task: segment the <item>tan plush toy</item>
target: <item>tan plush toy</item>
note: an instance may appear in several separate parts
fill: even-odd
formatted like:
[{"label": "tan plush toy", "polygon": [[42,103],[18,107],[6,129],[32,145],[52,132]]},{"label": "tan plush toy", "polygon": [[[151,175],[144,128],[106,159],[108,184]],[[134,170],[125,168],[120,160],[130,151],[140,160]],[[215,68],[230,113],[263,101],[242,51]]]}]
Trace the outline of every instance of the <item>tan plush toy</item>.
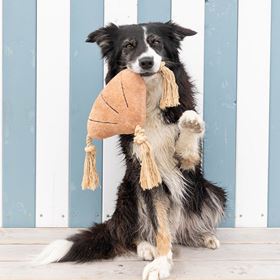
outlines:
[{"label": "tan plush toy", "polygon": [[[98,185],[99,181],[96,169],[96,148],[92,143],[93,139],[102,139],[120,134],[134,134],[134,142],[141,147],[141,155],[140,162],[141,166],[140,179],[140,184],[143,189],[150,189],[161,184],[161,177],[157,167],[151,147],[144,133],[143,127],[145,123],[146,115],[146,88],[145,83],[141,76],[127,69],[125,69],[114,77],[101,92],[94,103],[88,119],[87,128],[88,133],[86,141],[86,145],[85,149],[86,155],[84,166],[84,174],[82,184],[82,188],[95,190]],[[159,71],[163,77],[164,93],[159,104],[161,109],[177,106],[179,105],[179,98],[178,89],[173,72],[162,63]]]}]

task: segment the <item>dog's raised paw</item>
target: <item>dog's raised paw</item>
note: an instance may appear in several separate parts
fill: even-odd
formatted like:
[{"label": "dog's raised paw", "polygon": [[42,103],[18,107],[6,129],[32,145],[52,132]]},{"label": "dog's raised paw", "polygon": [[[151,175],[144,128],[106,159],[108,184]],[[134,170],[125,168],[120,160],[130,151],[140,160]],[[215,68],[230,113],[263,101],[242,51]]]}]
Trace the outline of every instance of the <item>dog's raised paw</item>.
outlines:
[{"label": "dog's raised paw", "polygon": [[204,244],[206,248],[213,249],[218,249],[220,246],[220,241],[213,235],[208,235],[210,236],[205,236],[204,239]]},{"label": "dog's raised paw", "polygon": [[137,255],[141,258],[146,261],[150,261],[154,259],[156,256],[156,248],[148,242],[144,241],[141,241],[137,246]]},{"label": "dog's raised paw", "polygon": [[142,276],[142,280],[155,280],[164,279],[170,276],[170,272],[172,267],[172,259],[167,257],[168,256],[160,256],[153,260],[152,262],[145,266]]},{"label": "dog's raised paw", "polygon": [[203,134],[205,130],[205,126],[204,122],[199,114],[192,110],[188,110],[183,113],[179,120],[179,128],[182,130],[187,129],[194,133],[196,133]]}]

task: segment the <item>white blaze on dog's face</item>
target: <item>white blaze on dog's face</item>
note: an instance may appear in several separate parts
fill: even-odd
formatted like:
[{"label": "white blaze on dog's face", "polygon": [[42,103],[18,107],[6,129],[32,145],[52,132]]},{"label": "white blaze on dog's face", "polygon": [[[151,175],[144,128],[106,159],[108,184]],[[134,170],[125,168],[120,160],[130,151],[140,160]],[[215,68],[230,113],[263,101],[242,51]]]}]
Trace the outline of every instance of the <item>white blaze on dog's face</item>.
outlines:
[{"label": "white blaze on dog's face", "polygon": [[163,48],[163,45],[160,38],[157,35],[153,34],[147,34],[147,30],[145,26],[143,26],[143,40],[142,44],[146,45],[145,46],[145,51],[141,53],[138,57],[135,58],[135,60],[128,63],[127,67],[134,72],[142,75],[143,76],[149,76],[154,74],[159,71],[160,65],[162,60],[162,56],[160,54]]}]

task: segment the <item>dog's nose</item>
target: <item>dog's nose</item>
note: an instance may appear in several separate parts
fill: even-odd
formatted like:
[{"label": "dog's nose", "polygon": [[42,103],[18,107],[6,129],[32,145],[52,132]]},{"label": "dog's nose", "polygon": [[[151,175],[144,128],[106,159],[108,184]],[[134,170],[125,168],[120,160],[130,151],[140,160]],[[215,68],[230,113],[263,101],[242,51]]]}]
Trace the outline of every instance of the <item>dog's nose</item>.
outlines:
[{"label": "dog's nose", "polygon": [[154,65],[154,61],[153,57],[144,57],[140,59],[139,60],[139,65],[140,65],[142,69],[147,70],[151,69],[153,66]]}]

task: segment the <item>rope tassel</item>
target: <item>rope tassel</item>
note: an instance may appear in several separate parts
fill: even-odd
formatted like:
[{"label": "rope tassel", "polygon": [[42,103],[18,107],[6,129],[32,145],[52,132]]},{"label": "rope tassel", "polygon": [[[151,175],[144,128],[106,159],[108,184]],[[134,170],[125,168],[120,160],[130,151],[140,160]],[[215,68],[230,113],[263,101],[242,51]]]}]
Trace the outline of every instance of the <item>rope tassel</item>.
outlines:
[{"label": "rope tassel", "polygon": [[91,137],[87,136],[86,141],[86,145],[85,150],[86,154],[84,164],[84,172],[82,182],[82,188],[83,190],[88,189],[94,190],[97,188],[99,181],[98,175],[96,169],[96,147],[92,144],[92,140],[93,140]]},{"label": "rope tassel", "polygon": [[[162,183],[162,179],[158,169],[152,149],[152,147],[148,141],[143,129],[139,126],[145,124],[146,110],[146,99],[147,89],[144,81],[141,76],[127,69],[125,69],[115,76],[108,84],[97,98],[93,105],[90,113],[87,127],[88,133],[86,140],[84,168],[84,172],[82,182],[82,188],[94,190],[99,186],[99,180],[96,168],[96,147],[92,144],[93,139],[103,139],[118,134],[130,134],[134,133],[134,143],[139,146],[139,157],[141,166],[140,175],[140,185],[143,190],[151,189],[158,186]],[[165,66],[165,62],[161,62],[159,72],[162,77],[163,92],[161,98],[159,106],[162,110],[171,107],[175,107],[179,105],[179,95],[178,88],[174,74],[169,68]],[[117,117],[112,110],[115,111],[113,107],[118,107],[121,114]],[[104,96],[114,104],[112,108],[104,99]],[[129,107],[127,101],[130,100]],[[128,117],[125,119],[125,114]],[[111,119],[116,121],[111,122]],[[113,124],[118,126],[112,126]]]},{"label": "rope tassel", "polygon": [[160,102],[160,108],[163,110],[170,107],[174,107],[179,105],[179,98],[178,85],[177,85],[174,73],[167,67],[166,67],[164,62],[162,62],[160,68],[159,72],[160,72],[163,78],[163,86],[164,88],[162,96]]},{"label": "rope tassel", "polygon": [[150,143],[147,140],[147,138],[144,133],[144,129],[143,129],[138,125],[137,124],[134,135],[134,143],[138,144],[141,148],[140,157],[141,170],[140,173],[140,184],[143,190],[150,189],[151,189],[160,185],[162,181],[161,178],[160,174],[157,167]]}]

